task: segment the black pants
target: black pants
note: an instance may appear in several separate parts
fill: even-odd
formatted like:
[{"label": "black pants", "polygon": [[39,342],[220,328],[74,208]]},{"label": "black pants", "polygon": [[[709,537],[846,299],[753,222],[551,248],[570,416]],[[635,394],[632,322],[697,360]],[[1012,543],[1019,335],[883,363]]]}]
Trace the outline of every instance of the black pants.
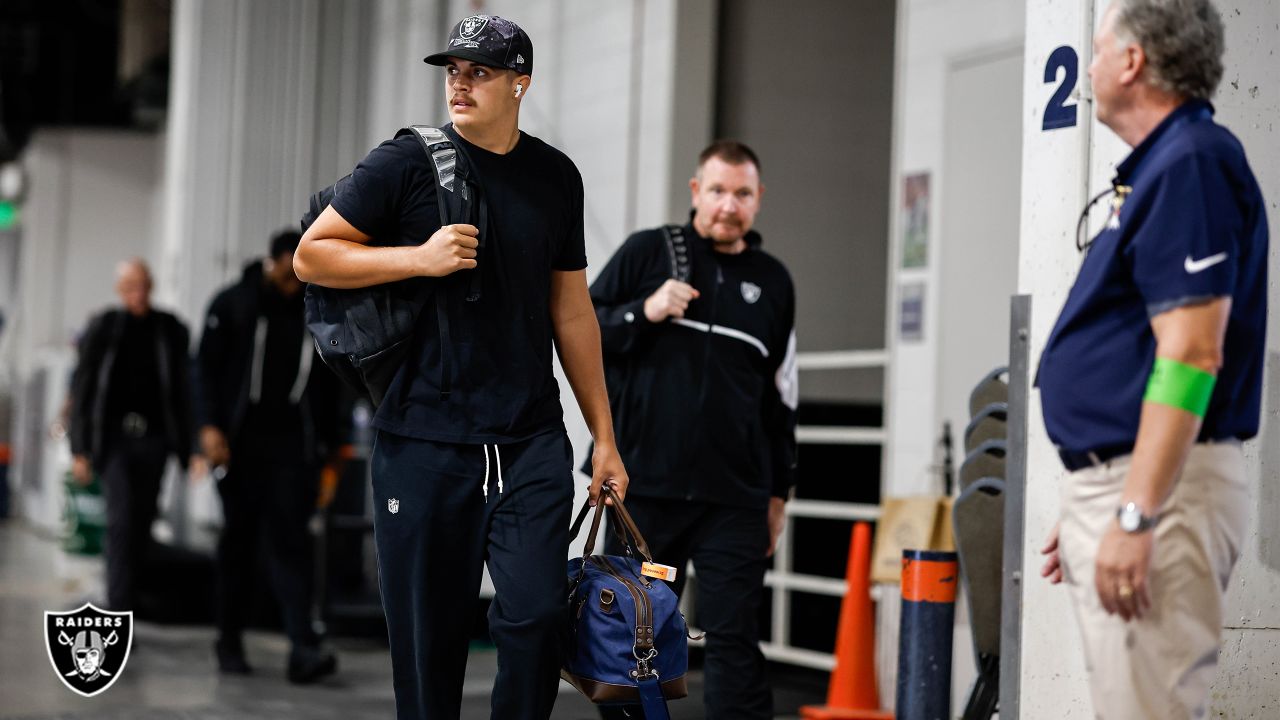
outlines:
[{"label": "black pants", "polygon": [[483,563],[487,563],[497,593],[489,610],[489,630],[498,652],[498,671],[491,702],[493,719],[548,719],[556,697],[565,596],[568,531],[573,493],[571,450],[565,433],[560,429],[517,444],[494,446],[441,444],[378,432],[372,460],[375,532],[382,598],[391,648],[397,715],[401,720],[456,720],[459,716],[470,629],[468,621],[479,595]]},{"label": "black pants", "polygon": [[[655,561],[680,569],[672,589],[682,594],[688,561],[692,560],[697,576],[696,625],[706,633],[704,676],[704,716],[710,720],[767,720],[773,717],[772,693],[767,679],[765,660],[759,646],[758,617],[769,541],[767,511],[677,500],[664,500],[630,496],[625,504],[649,546]],[[640,707],[602,708],[601,716],[607,719],[644,717]],[[606,547],[609,554],[622,554],[622,550],[611,527]]]},{"label": "black pants", "polygon": [[159,437],[149,436],[141,438],[119,438],[111,441],[100,474],[106,510],[105,558],[107,586],[107,601],[112,611],[136,610],[139,577],[152,543],[151,526],[157,514],[157,501],[168,454],[164,440]]},{"label": "black pants", "polygon": [[280,452],[265,452],[233,447],[228,474],[217,484],[223,507],[224,525],[217,549],[216,565],[218,574],[217,619],[220,636],[224,642],[237,643],[246,624],[259,558],[265,559],[267,573],[279,604],[286,634],[294,645],[313,645],[318,641],[311,623],[313,560],[308,522],[314,511],[318,489],[318,472],[314,464],[300,458],[300,453],[286,443]]}]

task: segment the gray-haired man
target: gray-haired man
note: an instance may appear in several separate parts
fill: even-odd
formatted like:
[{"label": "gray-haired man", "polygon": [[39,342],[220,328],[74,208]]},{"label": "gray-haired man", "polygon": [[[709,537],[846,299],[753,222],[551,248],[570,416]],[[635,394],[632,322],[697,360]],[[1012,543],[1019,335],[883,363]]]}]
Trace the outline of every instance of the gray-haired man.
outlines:
[{"label": "gray-haired man", "polygon": [[1064,486],[1062,520],[1043,551],[1050,556],[1043,572],[1052,582],[1067,579],[1082,630],[1095,712],[1098,718],[1171,720],[1202,717],[1218,656],[1227,583],[1239,552],[1247,514],[1248,488],[1240,442],[1257,435],[1266,319],[1268,235],[1264,201],[1238,139],[1212,120],[1211,98],[1222,76],[1223,25],[1209,0],[1116,0],[1107,11],[1095,40],[1091,75],[1098,118],[1134,149],[1117,168],[1111,218],[1089,245],[1081,269],[1042,355],[1039,378],[1046,427],[1070,473]]}]

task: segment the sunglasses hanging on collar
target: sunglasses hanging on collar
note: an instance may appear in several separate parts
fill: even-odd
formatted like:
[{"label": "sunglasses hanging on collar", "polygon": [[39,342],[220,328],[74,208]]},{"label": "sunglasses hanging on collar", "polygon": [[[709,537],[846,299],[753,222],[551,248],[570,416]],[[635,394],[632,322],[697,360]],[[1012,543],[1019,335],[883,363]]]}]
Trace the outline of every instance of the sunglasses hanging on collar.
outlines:
[{"label": "sunglasses hanging on collar", "polygon": [[1132,186],[1120,184],[1113,181],[1110,187],[1094,196],[1086,205],[1079,217],[1076,230],[1076,247],[1079,252],[1086,253],[1092,244],[1096,236],[1086,237],[1087,222],[1089,213],[1095,205],[1111,196],[1112,211],[1109,215],[1104,229],[1119,229],[1119,213],[1127,198],[1133,191]]}]

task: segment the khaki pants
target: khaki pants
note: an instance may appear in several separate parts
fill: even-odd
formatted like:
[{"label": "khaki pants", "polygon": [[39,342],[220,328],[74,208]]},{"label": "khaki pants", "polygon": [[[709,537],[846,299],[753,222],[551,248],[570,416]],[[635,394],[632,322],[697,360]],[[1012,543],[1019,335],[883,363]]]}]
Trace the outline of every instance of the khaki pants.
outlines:
[{"label": "khaki pants", "polygon": [[1149,588],[1153,608],[1139,620],[1128,623],[1102,609],[1094,584],[1096,554],[1103,534],[1114,521],[1131,457],[1125,456],[1069,474],[1063,489],[1063,510],[1060,532],[1060,556],[1083,636],[1095,717],[1107,720],[1176,720],[1205,717],[1208,689],[1214,677],[1224,617],[1224,593],[1239,550],[1248,511],[1248,493],[1242,451],[1237,443],[1195,444],[1190,451],[1181,476],[1157,523]]}]

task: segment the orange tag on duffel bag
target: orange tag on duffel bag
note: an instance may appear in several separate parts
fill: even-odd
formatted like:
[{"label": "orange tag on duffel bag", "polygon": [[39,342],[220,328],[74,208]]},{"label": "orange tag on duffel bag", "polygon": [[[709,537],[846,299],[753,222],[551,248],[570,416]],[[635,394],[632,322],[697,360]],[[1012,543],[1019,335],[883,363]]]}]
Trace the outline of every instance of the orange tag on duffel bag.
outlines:
[{"label": "orange tag on duffel bag", "polygon": [[670,582],[674,582],[677,574],[677,569],[671,566],[648,562],[643,562],[641,574],[645,576],[654,578]]}]

